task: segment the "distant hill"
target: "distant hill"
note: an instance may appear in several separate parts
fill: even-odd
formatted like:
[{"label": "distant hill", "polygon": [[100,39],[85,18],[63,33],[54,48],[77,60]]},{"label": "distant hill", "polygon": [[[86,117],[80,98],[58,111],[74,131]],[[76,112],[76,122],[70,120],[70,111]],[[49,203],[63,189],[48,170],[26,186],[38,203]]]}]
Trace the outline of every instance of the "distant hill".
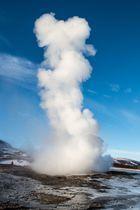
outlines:
[{"label": "distant hill", "polygon": [[25,166],[23,165],[29,165],[30,159],[28,155],[24,152],[11,146],[10,144],[2,140],[0,140],[0,164],[12,164]]},{"label": "distant hill", "polygon": [[136,169],[140,169],[140,161],[133,160],[125,158],[114,158],[114,162],[113,163],[114,167],[125,168]]}]

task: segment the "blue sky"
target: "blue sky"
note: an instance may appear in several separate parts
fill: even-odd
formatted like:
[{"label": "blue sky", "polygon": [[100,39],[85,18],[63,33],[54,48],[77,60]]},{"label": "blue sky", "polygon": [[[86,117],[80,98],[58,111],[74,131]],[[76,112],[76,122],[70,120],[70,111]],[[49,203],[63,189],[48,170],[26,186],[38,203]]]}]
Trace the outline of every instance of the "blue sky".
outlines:
[{"label": "blue sky", "polygon": [[23,146],[28,147],[32,146],[32,143],[38,144],[39,140],[47,137],[47,126],[48,122],[44,113],[39,106],[40,100],[38,91],[36,75],[38,67],[43,58],[43,50],[37,46],[36,38],[33,32],[34,24],[35,20],[43,14],[51,12],[55,13],[57,19],[66,19],[75,15],[86,18],[92,30],[90,38],[88,42],[93,44],[97,51],[96,56],[89,59],[93,67],[93,72],[90,79],[82,85],[84,96],[84,105],[92,110],[100,126],[100,135],[106,142],[109,152],[114,156],[128,157],[140,160],[140,89],[139,87],[140,81],[140,3],[136,0],[113,0],[88,0],[84,1],[48,0],[32,0],[24,1],[15,0],[11,1],[7,0],[1,0],[0,3],[0,119],[0,138],[5,140],[19,147]]}]

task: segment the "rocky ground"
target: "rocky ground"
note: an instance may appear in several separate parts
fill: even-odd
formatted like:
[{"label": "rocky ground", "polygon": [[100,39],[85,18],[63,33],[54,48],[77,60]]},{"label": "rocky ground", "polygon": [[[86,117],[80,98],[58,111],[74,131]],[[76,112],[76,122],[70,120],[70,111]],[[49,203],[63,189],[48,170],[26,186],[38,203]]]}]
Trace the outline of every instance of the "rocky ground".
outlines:
[{"label": "rocky ground", "polygon": [[61,210],[78,209],[88,210],[95,209],[127,209],[131,208],[136,209],[140,209],[140,174],[134,171],[130,173],[127,172],[111,171],[107,173],[97,174],[92,173],[88,175],[74,176],[49,176],[42,174],[38,174],[33,171],[28,167],[0,164],[0,209],[57,209]]},{"label": "rocky ground", "polygon": [[31,159],[25,153],[14,148],[5,142],[0,140],[0,209],[36,209],[47,210],[51,209],[64,210],[75,210],[112,209],[118,210],[125,209],[140,209],[140,177],[139,162],[125,159],[119,159],[113,160],[118,168],[112,168],[108,173],[94,173],[92,172],[87,175],[63,176],[50,176],[34,172],[29,166]]}]

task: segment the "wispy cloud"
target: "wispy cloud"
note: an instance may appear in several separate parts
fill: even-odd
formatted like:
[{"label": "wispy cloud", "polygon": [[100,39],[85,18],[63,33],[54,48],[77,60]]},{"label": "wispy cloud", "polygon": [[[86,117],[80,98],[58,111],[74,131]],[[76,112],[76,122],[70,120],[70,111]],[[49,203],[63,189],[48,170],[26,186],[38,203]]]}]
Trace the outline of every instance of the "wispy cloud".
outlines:
[{"label": "wispy cloud", "polygon": [[88,89],[88,92],[96,95],[97,93],[97,92],[91,89]]},{"label": "wispy cloud", "polygon": [[122,110],[120,111],[123,117],[125,117],[128,122],[133,123],[140,123],[140,116],[137,114],[129,110]]},{"label": "wispy cloud", "polygon": [[8,39],[2,35],[0,33],[0,46],[1,44],[1,43],[7,45],[9,47],[13,46],[12,45]]},{"label": "wispy cloud", "polygon": [[132,93],[132,88],[127,88],[123,91],[126,93]]},{"label": "wispy cloud", "polygon": [[22,58],[6,54],[4,54],[0,53],[0,77],[1,79],[5,79],[9,81],[23,85],[26,87],[31,85],[35,82],[36,78],[36,74],[38,66],[38,65],[24,58]]},{"label": "wispy cloud", "polygon": [[94,108],[97,112],[106,116],[115,118],[116,117],[114,113],[110,111],[110,109],[108,107],[101,103],[96,101],[93,101],[94,107]]},{"label": "wispy cloud", "polygon": [[133,102],[136,104],[140,103],[140,99],[136,98],[132,100],[134,101]]},{"label": "wispy cloud", "polygon": [[106,94],[104,94],[103,97],[106,98],[111,98],[111,96]]},{"label": "wispy cloud", "polygon": [[119,92],[120,90],[120,85],[118,84],[111,84],[109,85],[112,92]]}]

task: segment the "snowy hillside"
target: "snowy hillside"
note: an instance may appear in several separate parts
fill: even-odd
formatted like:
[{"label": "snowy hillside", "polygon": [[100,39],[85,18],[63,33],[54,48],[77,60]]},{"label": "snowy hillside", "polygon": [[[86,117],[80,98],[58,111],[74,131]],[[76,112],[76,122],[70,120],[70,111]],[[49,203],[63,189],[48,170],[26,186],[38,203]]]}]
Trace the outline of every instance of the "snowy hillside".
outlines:
[{"label": "snowy hillside", "polygon": [[133,160],[125,158],[115,158],[114,161],[114,167],[125,168],[140,169],[140,162],[138,161]]},{"label": "snowy hillside", "polygon": [[30,159],[27,154],[17,149],[12,147],[11,145],[6,142],[2,140],[0,140],[0,164],[7,164],[22,165],[22,166],[29,165]]}]

